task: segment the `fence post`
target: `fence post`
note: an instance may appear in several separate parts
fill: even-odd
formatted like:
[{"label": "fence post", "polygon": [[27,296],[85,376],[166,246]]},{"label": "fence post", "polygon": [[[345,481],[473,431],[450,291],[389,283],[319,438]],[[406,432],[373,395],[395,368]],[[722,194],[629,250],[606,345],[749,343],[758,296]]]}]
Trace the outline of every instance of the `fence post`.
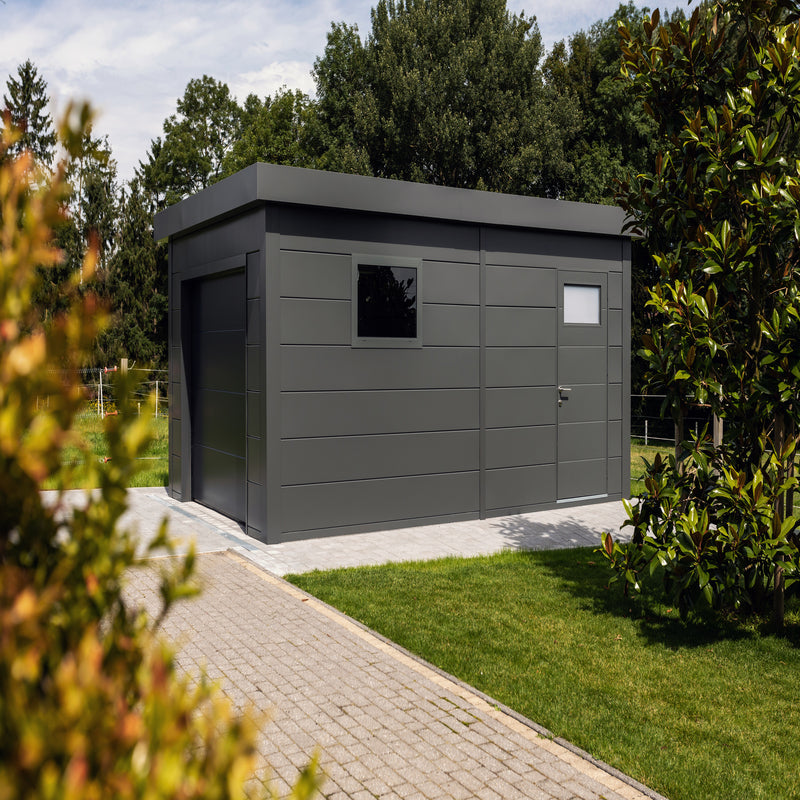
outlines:
[{"label": "fence post", "polygon": [[99,395],[98,412],[100,417],[103,418],[103,388],[102,379],[103,371],[101,367],[99,370]]},{"label": "fence post", "polygon": [[158,418],[158,414],[159,392],[159,382],[160,381],[156,380],[155,385],[155,418]]},{"label": "fence post", "polygon": [[646,447],[648,444],[648,421],[649,420],[645,419],[644,428],[645,433],[644,438],[644,442]]},{"label": "fence post", "polygon": [[122,358],[120,362],[120,370],[122,374],[127,374],[128,370],[128,359],[126,358]]}]

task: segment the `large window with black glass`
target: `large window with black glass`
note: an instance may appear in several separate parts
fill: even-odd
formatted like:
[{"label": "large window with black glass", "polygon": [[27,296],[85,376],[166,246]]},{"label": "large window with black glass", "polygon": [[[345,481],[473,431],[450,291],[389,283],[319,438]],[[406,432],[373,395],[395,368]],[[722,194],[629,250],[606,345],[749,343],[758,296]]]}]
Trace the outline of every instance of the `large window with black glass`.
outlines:
[{"label": "large window with black glass", "polygon": [[355,304],[354,327],[354,344],[369,346],[420,346],[420,277],[419,262],[410,259],[392,260],[376,257],[364,257],[354,261],[354,288]]}]

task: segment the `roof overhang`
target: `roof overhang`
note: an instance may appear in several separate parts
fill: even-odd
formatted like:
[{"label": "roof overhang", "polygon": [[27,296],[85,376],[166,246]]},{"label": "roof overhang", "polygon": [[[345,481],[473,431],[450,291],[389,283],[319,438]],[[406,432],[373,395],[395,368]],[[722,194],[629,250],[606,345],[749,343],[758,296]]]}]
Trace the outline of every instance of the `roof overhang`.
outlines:
[{"label": "roof overhang", "polygon": [[262,163],[256,163],[157,214],[154,221],[154,236],[158,240],[182,234],[264,203],[301,205],[311,207],[375,213],[495,226],[514,227],[617,236],[623,235],[624,212],[617,207],[455,188]]}]

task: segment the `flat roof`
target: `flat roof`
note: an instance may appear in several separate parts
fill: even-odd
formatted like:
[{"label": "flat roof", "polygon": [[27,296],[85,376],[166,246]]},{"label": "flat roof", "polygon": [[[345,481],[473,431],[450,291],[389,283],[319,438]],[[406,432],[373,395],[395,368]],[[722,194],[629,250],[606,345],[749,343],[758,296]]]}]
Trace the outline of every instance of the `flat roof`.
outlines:
[{"label": "flat roof", "polygon": [[619,236],[623,235],[624,212],[618,207],[539,198],[457,188],[261,163],[257,163],[158,213],[154,220],[154,236],[158,240],[188,232],[261,203],[275,203],[376,213],[497,226],[505,226]]}]

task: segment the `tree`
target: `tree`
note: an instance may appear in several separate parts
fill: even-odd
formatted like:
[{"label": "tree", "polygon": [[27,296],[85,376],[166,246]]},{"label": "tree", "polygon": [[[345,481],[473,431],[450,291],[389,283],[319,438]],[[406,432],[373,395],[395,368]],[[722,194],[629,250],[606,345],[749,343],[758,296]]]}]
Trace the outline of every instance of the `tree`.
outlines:
[{"label": "tree", "polygon": [[166,246],[153,240],[152,216],[138,182],[133,180],[127,197],[123,196],[120,203],[116,248],[110,260],[105,290],[111,314],[108,327],[99,338],[97,349],[102,356],[101,363],[116,363],[122,358],[128,358],[155,368],[166,368],[167,357],[168,274]]},{"label": "tree", "polygon": [[[568,42],[557,42],[544,63],[546,81],[560,94],[575,97],[580,109],[580,123],[568,145],[567,156],[573,167],[571,180],[564,192],[565,199],[608,204],[615,202],[616,182],[628,171],[641,172],[651,163],[657,150],[656,125],[636,100],[632,86],[620,78],[621,57],[618,27],[621,23],[635,36],[641,29],[643,16],[649,14],[646,8],[639,10],[632,1],[621,5],[611,16],[594,24],[589,30],[576,32]],[[683,11],[677,10],[673,15],[674,21],[683,18]]]},{"label": "tree", "polygon": [[684,614],[698,605],[759,611],[772,599],[776,624],[782,625],[784,589],[795,587],[800,571],[799,533],[792,506],[793,472],[800,416],[800,147],[800,27],[798,6],[788,0],[723,0],[695,9],[690,21],[659,25],[657,12],[644,26],[642,38],[636,39],[623,27],[625,72],[658,126],[661,148],[652,170],[624,181],[619,198],[630,217],[630,226],[643,236],[661,275],[648,301],[658,319],[640,351],[647,362],[649,386],[666,394],[665,406],[680,429],[689,404],[704,404],[725,423],[724,445],[714,450],[703,436],[668,461],[657,459],[647,469],[647,492],[629,513],[634,532],[632,544],[624,548],[605,537],[604,550],[628,585],[638,586],[644,569],[661,572]]},{"label": "tree", "polygon": [[241,135],[223,159],[222,175],[230,175],[258,161],[291,166],[310,167],[314,165],[314,157],[307,149],[306,125],[312,108],[310,100],[303,92],[284,89],[277,91],[274,97],[266,96],[262,102],[254,93],[247,97],[241,112]]},{"label": "tree", "polygon": [[[109,260],[115,245],[115,234],[118,221],[116,167],[107,137],[97,138],[92,135],[91,121],[86,123],[81,139],[70,142],[70,156],[65,162],[65,186],[68,190],[64,198],[64,215],[55,226],[55,238],[64,256],[60,263],[48,269],[40,268],[38,272],[39,281],[33,295],[33,301],[43,321],[48,322],[67,308],[67,297],[62,294],[61,287],[70,274],[77,273],[83,283],[82,266],[89,243],[96,248],[97,256],[96,268],[91,276],[92,286],[87,285],[90,279],[87,275],[85,290],[91,289],[103,293],[102,286],[108,275]],[[89,360],[95,361],[96,352]]]},{"label": "tree", "polygon": [[145,163],[141,163],[137,173],[145,189],[155,196],[163,197],[163,205],[170,205],[198,192],[223,177],[223,161],[233,144],[240,136],[240,109],[226,84],[204,74],[201,79],[190,79],[183,96],[177,102],[177,112],[165,120],[163,126],[164,137],[153,141]]},{"label": "tree", "polygon": [[565,134],[578,122],[573,101],[547,89],[539,64],[543,52],[535,19],[509,14],[504,0],[380,0],[372,12],[372,31],[363,44],[356,28],[341,24],[332,27],[324,55],[315,62],[317,127],[314,138],[320,151],[320,167],[444,185],[558,196],[570,175],[563,147]]},{"label": "tree", "polygon": [[[249,798],[246,785],[254,767],[256,731],[252,718],[234,715],[229,704],[205,679],[196,687],[178,676],[173,653],[157,639],[158,622],[177,599],[192,593],[192,553],[161,577],[162,614],[153,621],[126,603],[121,586],[125,572],[135,567],[135,540],[118,526],[135,460],[149,443],[148,415],[137,416],[131,402],[129,375],[117,388],[120,415],[108,418],[105,432],[112,459],[103,471],[87,457],[88,470],[100,491],[87,494],[84,508],[67,513],[59,500],[47,504],[39,490],[42,480],[53,479],[61,491],[71,484],[70,470],[62,461],[67,443],[89,450],[73,430],[73,421],[85,402],[77,367],[105,320],[93,296],[82,291],[74,274],[62,287],[68,307],[47,330],[42,328],[31,302],[37,266],[52,267],[63,257],[53,243],[52,230],[62,217],[66,192],[65,165],[58,165],[50,181],[28,152],[0,164],[0,451],[0,687],[0,793],[5,800],[37,798]],[[299,778],[293,797],[307,798],[318,784],[314,763]],[[90,276],[97,259],[96,248],[88,249],[83,263],[84,277]],[[152,546],[172,548],[164,525]],[[79,140],[85,131],[63,130],[65,142]],[[267,787],[251,787],[258,796],[270,796]],[[51,398],[45,409],[36,405],[37,396]],[[0,150],[6,151],[11,134],[7,131]]]},{"label": "tree", "polygon": [[56,139],[51,117],[46,111],[49,100],[46,81],[39,75],[36,67],[29,59],[17,68],[17,79],[10,76],[6,83],[9,94],[2,96],[6,123],[19,132],[19,137],[8,147],[7,156],[15,156],[26,150],[30,151],[42,164],[49,166],[53,161]]}]

